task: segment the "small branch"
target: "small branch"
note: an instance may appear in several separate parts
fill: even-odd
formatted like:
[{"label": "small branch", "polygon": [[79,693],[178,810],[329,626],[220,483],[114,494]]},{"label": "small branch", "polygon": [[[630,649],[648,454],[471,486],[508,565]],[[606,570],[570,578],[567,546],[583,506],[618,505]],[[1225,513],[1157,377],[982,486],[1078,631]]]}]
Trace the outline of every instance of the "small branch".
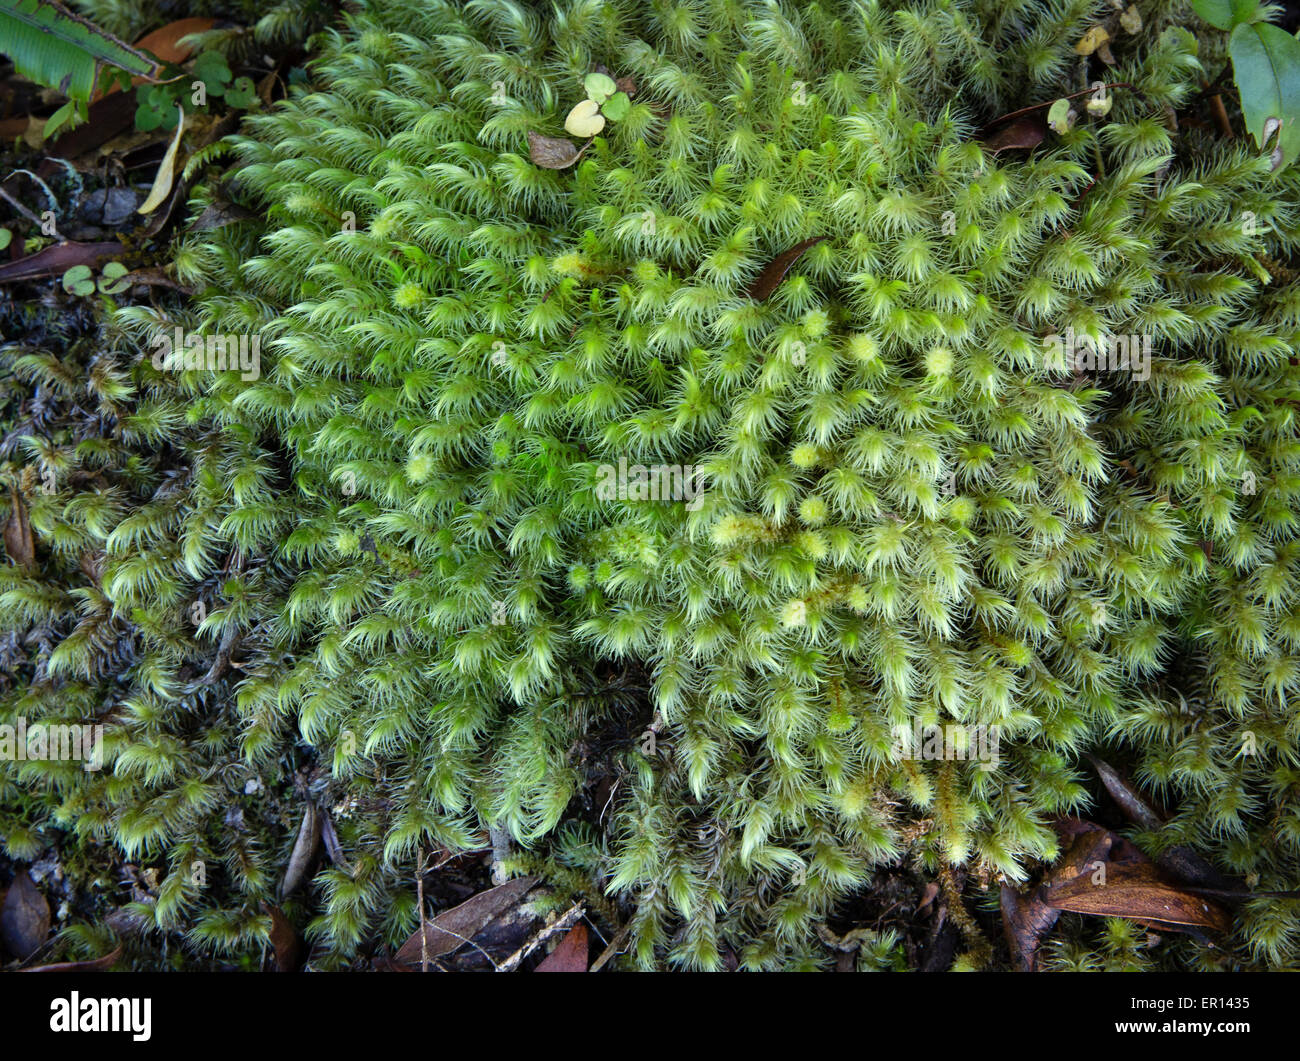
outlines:
[{"label": "small branch", "polygon": [[489,834],[492,850],[492,868],[491,875],[493,884],[498,886],[505,883],[507,878],[503,864],[511,857],[511,846],[509,833],[498,824],[494,824],[489,827]]},{"label": "small branch", "polygon": [[[984,127],[985,132],[1013,119],[1045,108],[1049,108],[1057,101],[1053,99],[1042,103],[1029,106],[1002,116],[994,120]],[[1071,100],[1091,93],[1095,89],[1089,88],[1059,98]],[[1131,89],[1135,87],[1130,83],[1111,83],[1104,86],[1106,90],[1122,88]]]},{"label": "small branch", "polygon": [[421,846],[418,850],[418,859],[416,875],[418,914],[421,932],[421,972],[427,972],[429,960],[428,953],[428,934],[425,922],[425,910],[423,876],[425,867],[425,855]]},{"label": "small branch", "polygon": [[531,940],[496,967],[497,972],[509,972],[514,970],[523,960],[543,943],[554,936],[571,928],[583,915],[584,909],[581,903],[576,903],[556,921],[542,928]]},{"label": "small branch", "polygon": [[956,925],[965,941],[971,955],[981,966],[986,963],[992,953],[992,947],[965,906],[951,866],[941,861],[939,868],[939,882],[952,920]]},{"label": "small branch", "polygon": [[618,954],[631,930],[631,920],[622,927],[602,953],[590,967],[589,972],[595,973],[599,971]]},{"label": "small branch", "polygon": [[[43,225],[42,221],[21,203],[10,195],[0,186],[0,197],[19,213],[28,220],[39,228]],[[49,233],[53,235],[61,242],[67,242],[66,238],[51,224]]]},{"label": "small branch", "polygon": [[1234,135],[1221,95],[1217,93],[1209,98],[1211,112],[1221,132],[1226,139],[1233,139]]}]

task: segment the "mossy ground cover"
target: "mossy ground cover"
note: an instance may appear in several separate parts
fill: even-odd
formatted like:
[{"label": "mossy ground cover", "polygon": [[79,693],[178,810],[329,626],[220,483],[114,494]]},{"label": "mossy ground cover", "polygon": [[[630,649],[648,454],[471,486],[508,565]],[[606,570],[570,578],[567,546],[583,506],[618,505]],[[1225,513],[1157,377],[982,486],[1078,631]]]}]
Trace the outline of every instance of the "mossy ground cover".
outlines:
[{"label": "mossy ground cover", "polygon": [[[199,193],[195,212],[228,195],[255,215],[178,240],[175,275],[199,293],[185,307],[109,306],[94,355],[51,349],[21,357],[12,400],[49,393],[104,424],[23,427],[9,456],[41,562],[4,569],[0,608],[19,637],[3,717],[103,721],[108,766],[94,774],[68,763],[2,763],[11,859],[65,842],[152,869],[154,884],[129,912],[190,960],[246,960],[263,946],[307,802],[328,814],[338,846],[284,904],[320,968],[352,967],[397,948],[417,926],[415,868],[431,854],[511,847],[503,868],[542,875],[557,909],[577,899],[610,934],[626,924],[629,966],[831,968],[849,931],[858,968],[920,965],[933,943],[912,919],[933,879],[961,935],[947,944],[960,967],[1008,966],[997,913],[1000,891],[1030,889],[1063,854],[1059,820],[1082,816],[1123,832],[1150,857],[1189,847],[1245,893],[1297,886],[1296,527],[1299,177],[1215,128],[1203,89],[1219,40],[1178,5],[1143,6],[1138,31],[1120,33],[1116,13],[1093,3],[559,3],[553,8],[375,0],[323,35],[309,85],[241,128],[223,178]],[[1296,902],[1236,897],[1228,935],[1152,934],[1132,920],[1065,917],[1044,948],[1043,967],[1285,968],[1296,963]],[[534,163],[529,136],[558,138],[597,69],[624,87],[628,104],[561,170]],[[994,151],[989,126],[1002,114],[1094,88],[1111,102],[1024,146]],[[1165,819],[1144,828],[1125,824],[1084,756],[1120,763]],[[994,741],[978,756],[928,753],[898,736],[938,729]],[[1075,50],[1090,27],[1110,20],[1114,66]],[[807,244],[777,283],[768,264]]]}]

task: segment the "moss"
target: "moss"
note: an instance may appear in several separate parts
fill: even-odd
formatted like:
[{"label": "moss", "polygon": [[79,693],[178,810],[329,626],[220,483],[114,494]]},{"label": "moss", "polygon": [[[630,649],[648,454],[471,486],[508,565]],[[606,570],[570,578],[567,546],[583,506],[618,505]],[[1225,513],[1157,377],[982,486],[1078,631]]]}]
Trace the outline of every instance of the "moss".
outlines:
[{"label": "moss", "polygon": [[[259,374],[175,372],[146,363],[159,316],[127,310],[115,322],[140,351],[139,394],[183,392],[189,402],[139,437],[187,438],[194,471],[175,512],[149,504],[106,536],[105,610],[137,622],[148,654],[130,666],[110,777],[78,780],[76,799],[101,801],[102,829],[126,849],[180,855],[211,804],[201,758],[227,743],[195,741],[177,665],[188,651],[164,617],[206,599],[203,638],[240,634],[234,707],[219,720],[251,769],[291,754],[318,765],[313,784],[359,799],[344,840],[353,864],[316,877],[318,963],[338,964],[413,927],[409,882],[418,849],[475,847],[498,824],[557,880],[613,896],[632,917],[632,961],[695,968],[828,965],[815,927],[900,856],[929,869],[965,865],[972,880],[1023,882],[1058,849],[1050,820],[1094,806],[1082,754],[1102,747],[1126,757],[1175,815],[1145,846],[1187,842],[1262,889],[1294,887],[1297,870],[1295,660],[1296,345],[1300,297],[1293,273],[1298,175],[1168,119],[1198,91],[1195,41],[1155,7],[1140,34],[1117,42],[1113,110],[1028,153],[986,150],[975,133],[997,114],[1088,86],[1073,46],[1095,15],[1091,4],[561,3],[550,13],[508,4],[381,1],[328,35],[308,88],[236,137],[238,194],[262,216],[189,239],[176,256],[183,278],[202,287],[200,330],[261,339]],[[595,66],[636,82],[632,107],[563,172],[529,162],[526,133],[557,136]],[[248,911],[206,911],[200,894],[175,903],[198,943],[240,950],[291,842],[291,821],[273,846],[230,868]],[[1258,902],[1242,909],[1229,961],[1279,967],[1295,962],[1295,904]],[[901,756],[897,731],[926,726],[996,727],[997,763]],[[1151,960],[1121,923],[1060,964],[1203,964],[1204,950],[1179,944]],[[746,294],[769,260],[820,236],[765,301]],[[1132,336],[1127,369],[1083,343],[1076,336]],[[863,961],[887,967],[895,942],[882,936]]]}]

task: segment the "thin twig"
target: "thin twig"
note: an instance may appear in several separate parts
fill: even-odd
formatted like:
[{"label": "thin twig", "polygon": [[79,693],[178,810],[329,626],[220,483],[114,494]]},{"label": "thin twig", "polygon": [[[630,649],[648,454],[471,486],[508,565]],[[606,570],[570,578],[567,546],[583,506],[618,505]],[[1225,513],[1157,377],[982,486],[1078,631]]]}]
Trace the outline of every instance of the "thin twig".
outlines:
[{"label": "thin twig", "polygon": [[1217,93],[1209,98],[1210,109],[1223,136],[1229,140],[1235,137],[1221,95]]},{"label": "thin twig", "polygon": [[416,875],[417,891],[417,903],[421,937],[421,972],[427,972],[429,959],[428,954],[428,938],[425,920],[425,910],[423,877],[425,865],[425,856],[421,846],[417,851],[418,859]]},{"label": "thin twig", "polygon": [[499,972],[508,972],[512,971],[531,953],[539,946],[554,936],[571,928],[584,914],[584,906],[580,902],[575,904],[553,923],[545,926],[522,947],[507,958],[495,970]]},{"label": "thin twig", "polygon": [[[983,130],[989,130],[1015,118],[1046,108],[1050,108],[1057,100],[1053,99],[1042,103],[1033,105],[1011,112],[996,119],[986,125]],[[1091,93],[1095,88],[1088,88],[1059,98],[1070,100]],[[1130,82],[1105,84],[1106,90],[1120,88],[1132,89],[1134,87]]]},{"label": "thin twig", "polygon": [[598,972],[611,960],[615,957],[624,943],[631,930],[631,921],[629,920],[618,932],[602,953],[590,967],[589,972]]},{"label": "thin twig", "polygon": [[[21,203],[10,195],[0,186],[0,196],[12,207],[28,220],[39,228],[43,227],[44,223]],[[53,235],[61,242],[67,242],[66,238],[59,231],[51,222],[49,234]]]}]

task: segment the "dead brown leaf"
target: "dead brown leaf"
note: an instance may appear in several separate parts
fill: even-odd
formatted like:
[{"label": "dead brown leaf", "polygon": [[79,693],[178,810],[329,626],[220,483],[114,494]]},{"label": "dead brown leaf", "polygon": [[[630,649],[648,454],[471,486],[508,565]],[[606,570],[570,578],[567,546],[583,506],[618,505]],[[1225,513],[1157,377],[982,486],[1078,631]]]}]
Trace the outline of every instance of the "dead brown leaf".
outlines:
[{"label": "dead brown leaf", "polygon": [[1053,884],[1072,881],[1104,864],[1114,846],[1114,836],[1103,828],[1079,819],[1067,819],[1057,823],[1066,852],[1036,887],[1023,894],[1006,885],[1001,888],[1000,901],[1004,931],[1015,967],[1020,971],[1033,972],[1038,971],[1038,948],[1042,938],[1052,929],[1059,918],[1061,912],[1043,900]]},{"label": "dead brown leaf", "polygon": [[822,236],[806,240],[779,255],[766,265],[749,287],[748,296],[758,301],[764,301],[772,294],[798,259],[809,249],[828,238]]},{"label": "dead brown leaf", "polygon": [[305,806],[303,816],[280,890],[281,899],[287,898],[297,890],[306,878],[320,843],[320,833],[318,821],[318,809],[309,801]]},{"label": "dead brown leaf", "polygon": [[1154,923],[1158,926],[1180,930],[1191,927],[1225,933],[1231,928],[1230,918],[1223,908],[1168,881],[1153,863],[1106,862],[1103,868],[1051,886],[1044,891],[1043,900],[1051,908],[1098,916],[1115,916]]},{"label": "dead brown leaf", "polygon": [[224,200],[220,200],[208,204],[196,220],[189,227],[190,231],[199,232],[213,230],[235,222],[257,218],[257,214],[242,207]]},{"label": "dead brown leaf", "polygon": [[86,122],[73,128],[65,127],[56,134],[52,141],[60,154],[73,160],[73,165],[80,169],[93,169],[96,159],[90,153],[133,126],[137,104],[134,95],[114,92],[89,104]]},{"label": "dead brown leaf", "polygon": [[1036,972],[1038,968],[1038,946],[1042,938],[1054,926],[1060,915],[1060,911],[1047,905],[1039,897],[1037,888],[1023,896],[1008,885],[1002,885],[1000,901],[1004,930],[1015,966],[1019,971]]},{"label": "dead brown leaf", "polygon": [[[459,905],[440,914],[431,921],[425,921],[399,949],[393,960],[399,966],[419,965],[424,952],[431,959],[453,952],[513,905],[517,904],[537,882],[536,877],[521,877],[477,894]],[[426,941],[423,949],[421,942],[422,932]]]},{"label": "dead brown leaf", "polygon": [[278,907],[265,901],[261,904],[263,911],[271,918],[270,942],[273,950],[276,972],[292,972],[297,970],[301,951],[301,942],[297,932],[290,921]]},{"label": "dead brown leaf", "polygon": [[[190,45],[180,46],[178,41],[187,35],[204,31],[215,25],[215,20],[210,18],[187,18],[170,23],[143,36],[132,46],[138,50],[145,50],[164,63],[179,64],[192,54],[193,49]],[[101,93],[97,90],[91,97],[92,103],[119,93],[120,87],[115,83],[105,92]],[[132,78],[132,86],[148,82],[151,78],[136,76]]]},{"label": "dead brown leaf", "polygon": [[1023,894],[1004,886],[1000,894],[1004,929],[1015,965],[1021,971],[1036,971],[1038,944],[1055,924],[1062,910],[1095,916],[1120,916],[1161,930],[1227,932],[1231,922],[1226,910],[1165,873],[1135,846],[1104,827],[1081,818],[1062,818],[1053,823],[1065,853],[1044,875],[1039,886]]},{"label": "dead brown leaf", "polygon": [[[1090,754],[1088,758],[1096,770],[1108,792],[1128,819],[1144,829],[1157,830],[1163,825],[1163,819],[1143,797],[1113,766]],[[1154,861],[1187,884],[1232,891],[1238,883],[1218,871],[1207,861],[1186,845],[1176,845],[1162,852]]]},{"label": "dead brown leaf", "polygon": [[575,163],[581,154],[574,143],[568,139],[542,136],[529,130],[528,137],[530,158],[533,163],[544,168],[559,170],[567,168]]},{"label": "dead brown leaf", "polygon": [[179,282],[174,278],[168,275],[164,267],[155,266],[135,270],[125,275],[122,280],[131,285],[140,285],[173,289],[188,294],[194,294],[193,289]]},{"label": "dead brown leaf", "polygon": [[80,243],[73,241],[65,241],[45,248],[18,260],[0,265],[0,284],[61,275],[75,265],[86,265],[94,268],[103,259],[121,255],[124,249],[123,244],[117,241],[90,243]]},{"label": "dead brown leaf", "polygon": [[216,24],[215,19],[209,18],[192,17],[174,21],[145,35],[136,42],[135,48],[147,50],[164,62],[178,64],[189,58],[193,51],[191,44],[180,44],[182,38],[211,29]]},{"label": "dead brown leaf", "polygon": [[97,549],[91,549],[82,553],[79,559],[79,567],[83,574],[94,583],[95,587],[100,587],[105,557],[104,551]]},{"label": "dead brown leaf", "polygon": [[3,529],[3,539],[6,552],[20,567],[29,567],[34,565],[35,557],[35,546],[25,501],[20,493],[11,487],[10,492],[10,513]]},{"label": "dead brown leaf", "polygon": [[146,216],[168,201],[173,189],[178,170],[178,154],[186,126],[186,119],[183,108],[178,104],[178,122],[165,154],[161,162],[151,189],[145,201],[136,209],[139,214]]},{"label": "dead brown leaf", "polygon": [[1071,835],[1067,835],[1065,854],[1043,879],[1042,883],[1048,886],[1070,881],[1095,870],[1098,864],[1103,864],[1111,857],[1117,837],[1105,828],[1076,818],[1072,823],[1076,823],[1085,827]]},{"label": "dead brown leaf", "polygon": [[536,967],[535,972],[587,972],[589,943],[588,930],[584,923],[577,923],[563,938],[553,951]]},{"label": "dead brown leaf", "polygon": [[342,851],[341,845],[334,825],[328,811],[321,810],[320,815],[320,833],[328,856],[333,864],[348,872],[352,871]]},{"label": "dead brown leaf", "polygon": [[992,154],[1007,150],[1027,150],[1035,147],[1042,142],[1048,132],[1045,114],[1036,112],[1022,116],[1002,127],[985,142],[985,148]]},{"label": "dead brown leaf", "polygon": [[[194,137],[191,150],[196,152],[233,132],[238,126],[240,118],[238,112],[230,112],[213,121],[210,116],[197,115],[187,120],[191,126]],[[144,231],[145,236],[151,238],[159,235],[177,213],[177,207],[188,200],[189,181],[184,177],[184,166],[177,166],[174,186],[164,205],[155,211]]]},{"label": "dead brown leaf", "polygon": [[8,890],[0,910],[0,940],[11,955],[21,960],[27,958],[43,945],[49,933],[51,918],[49,906],[44,896],[32,881],[26,870],[19,870]]},{"label": "dead brown leaf", "polygon": [[20,971],[31,973],[56,972],[100,972],[107,971],[121,959],[123,951],[122,945],[120,944],[112,950],[99,958],[79,961],[55,963],[28,968]]}]

